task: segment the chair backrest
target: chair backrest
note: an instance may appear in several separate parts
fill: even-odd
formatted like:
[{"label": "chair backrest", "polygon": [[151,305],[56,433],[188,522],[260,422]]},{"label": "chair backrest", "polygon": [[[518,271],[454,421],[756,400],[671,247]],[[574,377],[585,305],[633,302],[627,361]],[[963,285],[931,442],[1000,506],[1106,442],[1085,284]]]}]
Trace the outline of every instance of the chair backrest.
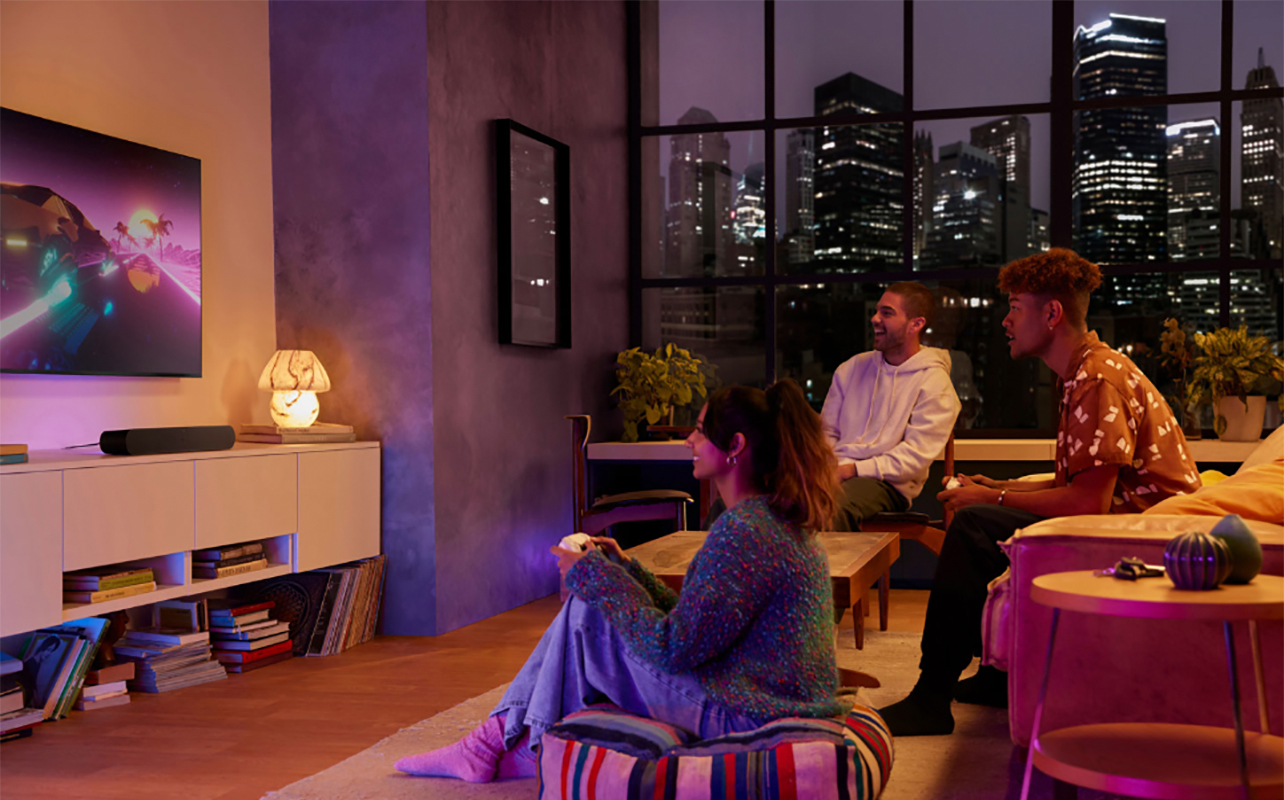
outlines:
[{"label": "chair backrest", "polygon": [[[952,431],[946,443],[944,454],[944,473],[947,477],[955,475],[955,439]],[[947,530],[952,521],[953,512],[946,508],[943,513],[944,526]]]},{"label": "chair backrest", "polygon": [[591,429],[591,417],[587,415],[568,415],[564,418],[571,421],[572,490],[573,494],[573,531],[581,531],[583,514],[587,506],[588,497],[586,455],[586,449]]}]

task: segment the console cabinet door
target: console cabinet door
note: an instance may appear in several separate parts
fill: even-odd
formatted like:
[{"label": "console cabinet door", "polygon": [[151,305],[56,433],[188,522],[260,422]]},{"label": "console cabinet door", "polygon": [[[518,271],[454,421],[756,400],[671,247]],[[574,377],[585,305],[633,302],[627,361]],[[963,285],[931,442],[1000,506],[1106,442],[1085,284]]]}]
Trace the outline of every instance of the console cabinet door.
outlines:
[{"label": "console cabinet door", "polygon": [[380,448],[370,448],[299,454],[299,526],[297,571],[304,571],[377,555],[380,551]]},{"label": "console cabinet door", "polygon": [[54,471],[5,475],[0,478],[0,637],[62,623],[62,472]]},{"label": "console cabinet door", "polygon": [[192,461],[181,461],[65,470],[63,504],[65,522],[63,568],[67,571],[186,551],[192,548],[194,540],[194,466]]},{"label": "console cabinet door", "polygon": [[200,460],[195,463],[196,491],[196,530],[195,549],[201,549],[291,534],[297,532],[297,455],[291,454]]}]

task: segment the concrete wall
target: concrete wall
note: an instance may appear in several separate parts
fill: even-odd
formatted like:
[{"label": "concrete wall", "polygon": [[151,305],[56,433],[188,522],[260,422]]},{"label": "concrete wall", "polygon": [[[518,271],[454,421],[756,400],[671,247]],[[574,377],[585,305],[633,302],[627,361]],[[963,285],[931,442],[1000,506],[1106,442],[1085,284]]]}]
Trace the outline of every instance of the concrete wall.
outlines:
[{"label": "concrete wall", "polygon": [[[432,261],[436,491],[437,629],[446,631],[547,594],[556,589],[556,568],[548,548],[572,529],[568,413],[592,413],[599,422],[607,415],[613,354],[627,346],[627,105],[625,8],[622,2],[433,2],[428,4],[429,141],[432,164]],[[508,117],[567,144],[571,154],[571,187],[573,349],[554,351],[497,344],[497,327],[493,120]]]},{"label": "concrete wall", "polygon": [[103,429],[256,421],[268,422],[268,396],[255,388],[258,375],[274,350],[272,251],[272,205],[267,4],[260,2],[0,2],[0,101],[5,107],[195,157],[202,161],[202,235],[203,377],[196,379],[0,375],[0,441],[26,443],[35,450],[97,441]]},{"label": "concrete wall", "polygon": [[[383,547],[390,557],[383,632],[420,635],[444,632],[548,594],[556,589],[556,569],[548,548],[571,529],[568,413],[608,414],[611,361],[627,340],[627,162],[624,4],[620,3],[281,3],[271,9],[278,336],[281,345],[313,348],[330,371],[336,389],[321,398],[323,419],[355,422],[361,435],[384,441]],[[507,116],[571,145],[574,349],[561,351],[498,345],[493,120]]]},{"label": "concrete wall", "polygon": [[320,396],[320,420],[355,424],[360,439],[377,439],[383,442],[382,549],[389,557],[383,612],[383,632],[395,634],[435,633],[433,521],[433,386],[429,239],[430,213],[425,4],[404,2],[277,2],[270,4],[276,247],[277,329],[279,347],[314,350],[332,378],[333,390]]}]

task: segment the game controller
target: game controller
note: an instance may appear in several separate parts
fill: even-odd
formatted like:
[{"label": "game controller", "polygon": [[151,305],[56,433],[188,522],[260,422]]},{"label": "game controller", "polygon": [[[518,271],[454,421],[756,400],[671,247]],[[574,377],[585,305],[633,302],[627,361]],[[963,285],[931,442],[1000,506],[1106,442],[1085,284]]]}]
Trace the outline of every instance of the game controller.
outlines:
[{"label": "game controller", "polygon": [[558,546],[562,549],[574,552],[582,552],[587,550],[591,540],[587,534],[583,533],[576,533],[565,536],[561,539]]},{"label": "game controller", "polygon": [[945,485],[945,490],[951,490],[959,488],[963,485],[957,477],[952,476]]}]

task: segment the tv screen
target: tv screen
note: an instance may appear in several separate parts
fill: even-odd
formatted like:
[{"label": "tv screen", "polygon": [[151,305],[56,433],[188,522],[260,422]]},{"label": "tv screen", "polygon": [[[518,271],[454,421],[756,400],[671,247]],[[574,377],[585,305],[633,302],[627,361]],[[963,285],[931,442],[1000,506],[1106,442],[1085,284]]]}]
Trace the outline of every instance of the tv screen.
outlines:
[{"label": "tv screen", "polygon": [[200,160],[11,110],[0,109],[0,371],[11,373],[200,377],[201,373],[201,181]]}]

